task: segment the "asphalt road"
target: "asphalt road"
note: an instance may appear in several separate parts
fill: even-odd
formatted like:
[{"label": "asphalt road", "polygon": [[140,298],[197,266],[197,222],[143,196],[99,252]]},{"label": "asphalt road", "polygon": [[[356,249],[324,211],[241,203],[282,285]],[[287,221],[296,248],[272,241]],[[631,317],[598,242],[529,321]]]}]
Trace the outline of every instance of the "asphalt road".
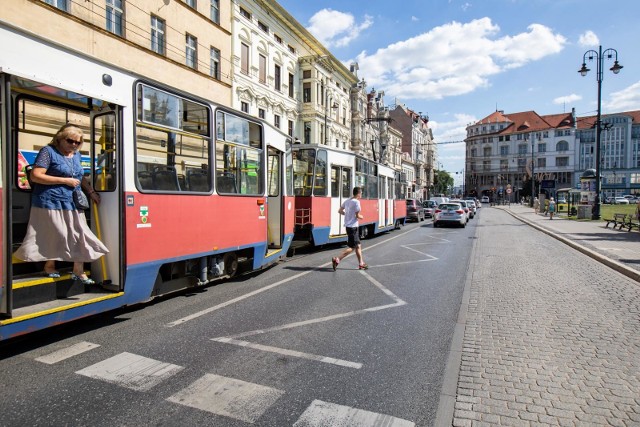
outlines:
[{"label": "asphalt road", "polygon": [[365,260],[372,268],[358,272],[355,255],[345,259],[334,273],[329,260],[343,249],[338,245],[290,258],[267,270],[193,292],[175,295],[143,306],[98,316],[41,333],[0,348],[1,425],[24,426],[77,425],[106,426],[160,425],[263,426],[303,426],[338,425],[339,420],[349,419],[348,425],[430,426],[434,423],[451,340],[459,310],[476,229],[477,217],[465,228],[433,228],[430,220],[363,241]]}]

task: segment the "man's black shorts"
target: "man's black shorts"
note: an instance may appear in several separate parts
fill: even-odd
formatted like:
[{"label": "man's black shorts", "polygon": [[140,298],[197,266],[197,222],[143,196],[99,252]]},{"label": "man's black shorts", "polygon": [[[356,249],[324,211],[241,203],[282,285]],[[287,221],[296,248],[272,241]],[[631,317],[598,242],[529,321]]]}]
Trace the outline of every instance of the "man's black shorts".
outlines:
[{"label": "man's black shorts", "polygon": [[360,244],[359,231],[359,227],[346,227],[348,240],[347,238],[347,246],[351,248],[355,248]]}]

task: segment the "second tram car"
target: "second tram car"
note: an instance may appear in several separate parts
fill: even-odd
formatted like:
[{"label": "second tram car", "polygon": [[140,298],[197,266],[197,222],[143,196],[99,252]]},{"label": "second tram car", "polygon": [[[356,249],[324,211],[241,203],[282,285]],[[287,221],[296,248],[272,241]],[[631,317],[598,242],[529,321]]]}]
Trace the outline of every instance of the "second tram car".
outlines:
[{"label": "second tram car", "polygon": [[337,212],[344,201],[352,196],[352,188],[359,185],[363,190],[361,205],[364,219],[359,221],[361,238],[391,230],[405,224],[406,218],[406,206],[403,199],[405,191],[397,173],[390,167],[374,162],[351,153],[338,150],[323,145],[309,144],[298,144],[292,147],[293,169],[293,193],[295,197],[295,240],[308,242],[316,246],[334,242],[346,241],[347,237],[343,216]]}]

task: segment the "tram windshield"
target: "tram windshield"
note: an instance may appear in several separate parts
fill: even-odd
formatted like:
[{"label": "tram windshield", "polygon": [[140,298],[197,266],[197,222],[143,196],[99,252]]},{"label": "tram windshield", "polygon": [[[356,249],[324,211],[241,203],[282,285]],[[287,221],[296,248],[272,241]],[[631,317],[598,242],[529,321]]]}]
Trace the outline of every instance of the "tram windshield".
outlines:
[{"label": "tram windshield", "polygon": [[299,196],[327,196],[327,150],[317,150],[312,148],[310,149],[300,149],[294,150],[292,154],[293,162],[294,195]]}]

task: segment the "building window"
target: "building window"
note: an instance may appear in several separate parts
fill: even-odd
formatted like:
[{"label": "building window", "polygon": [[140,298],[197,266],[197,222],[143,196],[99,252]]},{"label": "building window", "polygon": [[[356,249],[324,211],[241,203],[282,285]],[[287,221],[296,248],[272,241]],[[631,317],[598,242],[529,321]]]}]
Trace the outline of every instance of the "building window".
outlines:
[{"label": "building window", "polygon": [[269,32],[269,27],[265,24],[260,21],[258,21],[258,25],[259,29],[260,29],[264,32],[268,34]]},{"label": "building window", "polygon": [[68,0],[44,0],[45,2],[46,3],[66,12],[68,12]]},{"label": "building window", "polygon": [[197,38],[191,35],[187,34],[186,37],[186,43],[185,50],[186,56],[186,65],[194,69],[197,69]]},{"label": "building window", "polygon": [[310,143],[311,131],[311,122],[304,122],[304,142],[305,144],[309,144]]},{"label": "building window", "polygon": [[568,143],[567,141],[559,141],[556,145],[556,151],[568,151],[569,148]]},{"label": "building window", "polygon": [[211,47],[210,52],[210,75],[216,79],[220,81],[220,52],[218,49]]},{"label": "building window", "polygon": [[260,54],[259,57],[259,82],[265,84],[266,84],[266,58],[265,56]]},{"label": "building window", "polygon": [[500,154],[501,156],[505,156],[509,154],[509,146],[507,145],[502,145],[504,146],[500,146]]},{"label": "building window", "polygon": [[240,7],[240,15],[244,17],[249,20],[251,20],[251,13],[244,9],[245,8]]},{"label": "building window", "polygon": [[518,154],[521,155],[527,154],[527,148],[528,148],[526,144],[522,144],[518,145]]},{"label": "building window", "polygon": [[274,124],[276,128],[280,128],[281,122],[281,116],[279,115],[274,115]]},{"label": "building window", "polygon": [[261,108],[259,108],[258,113],[259,118],[261,119],[265,119],[265,110]]},{"label": "building window", "polygon": [[283,42],[282,38],[276,34],[274,32],[274,38],[277,43],[282,44]]},{"label": "building window", "polygon": [[568,164],[568,157],[557,157],[556,160],[556,166],[560,167],[569,165]]},{"label": "building window", "polygon": [[288,96],[292,98],[294,97],[294,75],[290,73],[289,72],[288,87]]},{"label": "building window", "polygon": [[303,102],[306,103],[310,103],[311,101],[311,83],[304,83],[303,86]]},{"label": "building window", "polygon": [[491,147],[484,147],[483,149],[483,153],[484,157],[490,157],[491,155]]},{"label": "building window", "polygon": [[249,105],[248,103],[243,101],[242,103],[241,101],[241,111],[247,113],[249,112]]},{"label": "building window", "polygon": [[292,120],[288,120],[288,132],[287,132],[289,136],[293,137],[294,126],[294,122]]},{"label": "building window", "polygon": [[210,0],[210,19],[215,23],[219,24],[220,22],[220,7],[219,0]]},{"label": "building window", "polygon": [[161,55],[165,55],[165,21],[155,16],[151,16],[151,50]]},{"label": "building window", "polygon": [[241,53],[240,51],[241,57],[241,73],[248,75],[249,73],[249,46],[243,43],[241,45]]},{"label": "building window", "polygon": [[542,153],[546,152],[546,145],[545,143],[542,143],[538,144],[538,152],[540,153]]},{"label": "building window", "polygon": [[190,7],[194,9],[197,9],[197,1],[195,0],[185,0],[185,3]]},{"label": "building window", "polygon": [[123,36],[123,0],[106,0],[106,7],[105,11],[106,15],[106,29],[111,32],[119,36]]},{"label": "building window", "polygon": [[293,46],[289,45],[288,44],[288,49],[290,52],[295,54],[296,52],[295,48]]},{"label": "building window", "polygon": [[281,89],[281,68],[277,63],[274,67],[274,77],[275,81],[274,84],[274,88],[278,91],[282,90]]},{"label": "building window", "polygon": [[538,158],[537,161],[537,167],[540,168],[545,168],[546,166],[546,158]]},{"label": "building window", "polygon": [[303,79],[310,79],[311,77],[311,70],[304,70],[303,73]]}]

